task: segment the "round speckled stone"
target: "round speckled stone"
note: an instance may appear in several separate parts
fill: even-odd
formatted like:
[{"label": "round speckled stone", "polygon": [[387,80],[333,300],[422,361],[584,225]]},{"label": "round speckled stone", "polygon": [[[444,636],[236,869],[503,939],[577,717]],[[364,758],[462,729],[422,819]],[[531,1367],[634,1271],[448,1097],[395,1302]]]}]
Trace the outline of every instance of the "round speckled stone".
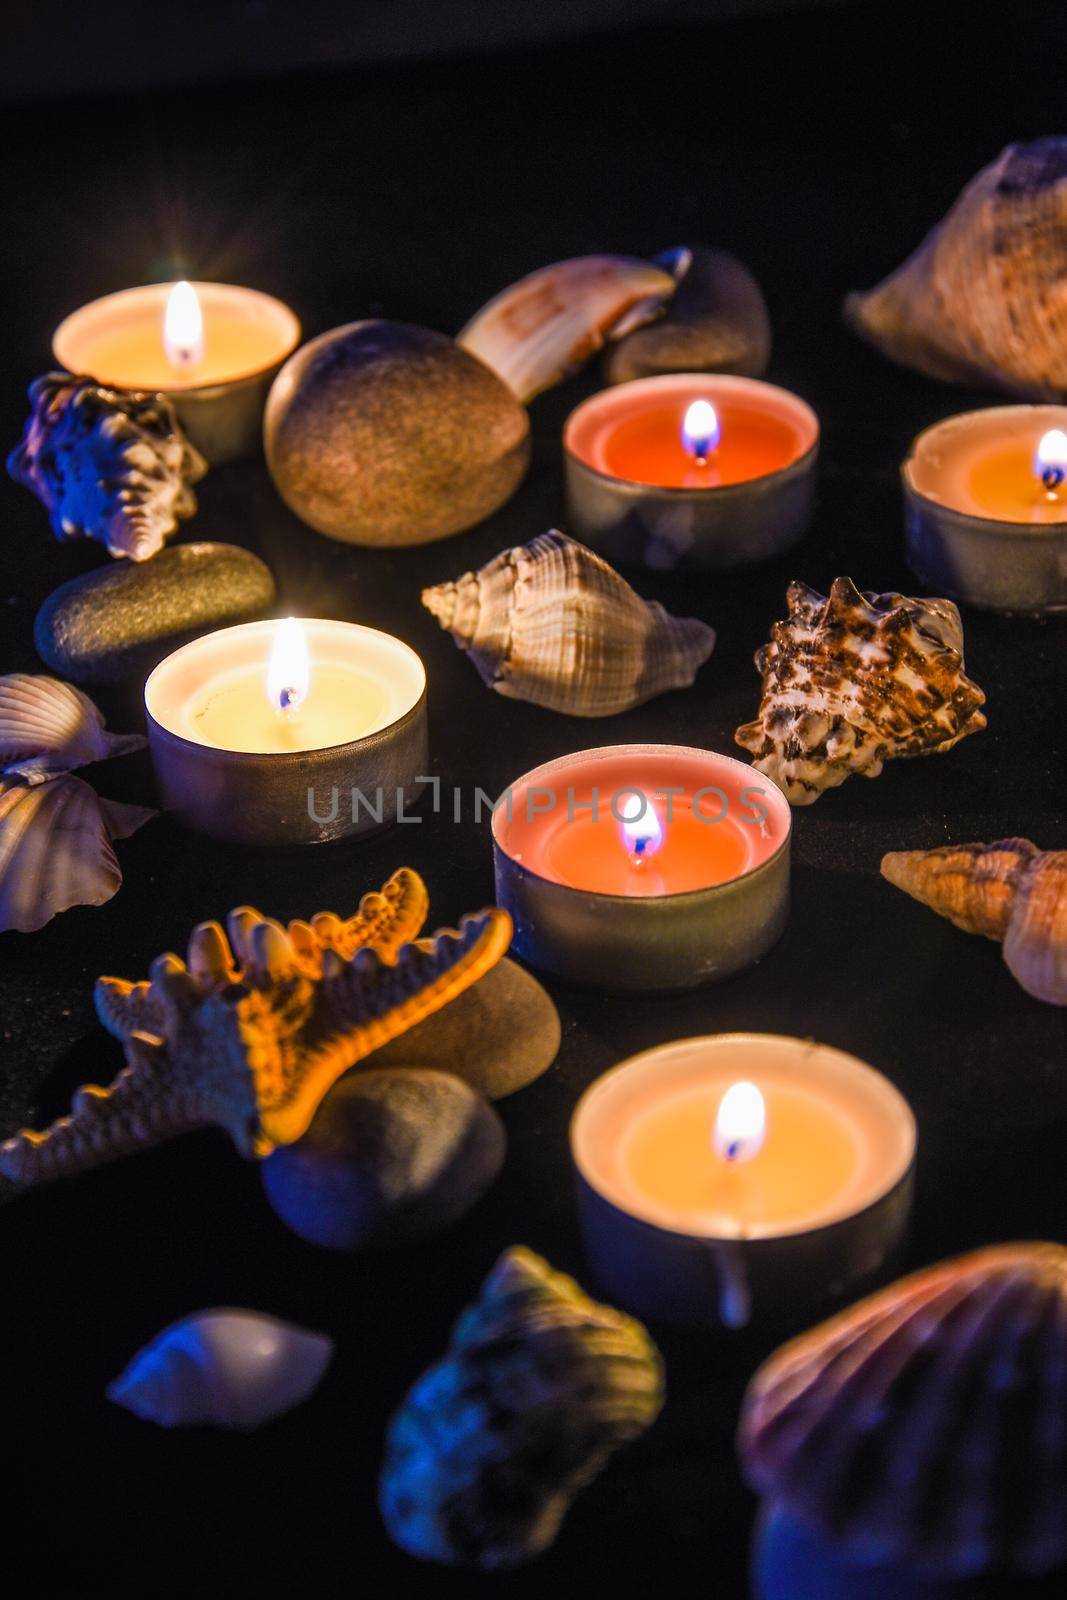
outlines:
[{"label": "round speckled stone", "polygon": [[264,563],[245,549],[225,544],[193,543],[170,547],[147,562],[113,564],[70,580],[52,593],[38,612],[33,636],[39,656],[56,674],[78,683],[112,685],[146,674],[173,649],[202,633],[257,618],[269,610],[275,599],[274,579]]},{"label": "round speckled stone", "polygon": [[493,1108],[467,1084],[444,1072],[395,1068],[380,1071],[357,1067],[335,1085],[321,1104],[306,1134],[297,1143],[277,1148],[262,1164],[262,1181],[273,1210],[291,1230],[309,1242],[329,1248],[354,1251],[411,1243],[448,1226],[468,1211],[496,1178],[504,1161],[507,1136]]},{"label": "round speckled stone", "polygon": [[272,388],[265,413],[264,440],[268,465],[279,493],[298,517],[320,532],[341,541],[370,546],[401,546],[425,543],[461,531],[484,519],[512,495],[526,472],[530,454],[529,421],[525,408],[491,370],[443,334],[401,323],[365,320],[329,331],[302,347],[284,366]]},{"label": "round speckled stone", "polygon": [[546,1071],[558,1054],[561,1032],[557,1009],[543,988],[527,971],[505,958],[450,1004],[369,1056],[368,1066],[402,1065],[436,1069],[455,1074],[488,1098],[497,1100],[522,1088]]}]

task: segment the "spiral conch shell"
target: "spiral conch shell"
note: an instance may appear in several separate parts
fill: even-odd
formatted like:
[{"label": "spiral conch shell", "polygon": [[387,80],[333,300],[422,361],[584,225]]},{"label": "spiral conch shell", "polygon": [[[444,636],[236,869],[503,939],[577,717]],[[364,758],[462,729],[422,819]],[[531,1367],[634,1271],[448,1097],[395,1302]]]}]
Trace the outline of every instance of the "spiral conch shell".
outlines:
[{"label": "spiral conch shell", "polygon": [[398,1545],[418,1558],[490,1571],[515,1566],[543,1552],[554,1541],[570,1504],[619,1447],[643,1433],[655,1421],[664,1400],[661,1357],[643,1327],[628,1316],[590,1300],[573,1281],[524,1248],[512,1248],[499,1259],[476,1300],[455,1325],[448,1353],[419,1379],[389,1424],[379,1503],[388,1532]]},{"label": "spiral conch shell", "polygon": [[333,1342],[326,1336],[253,1311],[217,1308],[197,1312],[166,1328],[134,1356],[121,1375],[108,1386],[108,1398],[143,1420],[168,1428],[204,1425],[237,1430],[252,1430],[299,1405],[316,1389],[333,1355]]},{"label": "spiral conch shell", "polygon": [[119,735],[106,732],[103,717],[89,697],[67,684],[42,675],[12,674],[0,677],[0,770],[7,777],[21,777],[32,786],[81,766],[142,749],[147,741],[140,735]]},{"label": "spiral conch shell", "polygon": [[964,930],[1002,942],[1005,962],[1023,989],[1035,998],[1056,1005],[1067,1005],[1067,851],[1041,851],[1026,839],[1009,839],[991,844],[968,844],[885,854],[880,869],[886,879]]},{"label": "spiral conch shell", "polygon": [[484,682],[501,694],[575,716],[598,717],[624,712],[666,691],[690,685],[715,645],[715,630],[695,619],[675,619],[656,602],[645,602],[617,572],[598,555],[554,529],[525,545],[505,550],[479,570],[422,592],[422,602],[472,660]]},{"label": "spiral conch shell", "polygon": [[152,963],[150,981],[137,983],[106,977],[98,980],[94,997],[100,1021],[123,1045],[127,1066],[107,1089],[89,1084],[76,1091],[70,1113],[41,1132],[25,1129],[0,1145],[0,1172],[25,1187],[73,1174],[197,1128],[216,1124],[227,1130],[241,1154],[261,1158],[304,1134],[320,1102],[337,1079],[379,1047],[448,1004],[495,965],[511,942],[511,919],[497,907],[464,918],[459,929],[418,938],[429,905],[425,886],[415,872],[401,868],[380,891],[365,895],[356,914],[345,920],[328,913],[286,927],[245,906],[228,917],[227,935],[214,921],[197,926],[189,940],[187,964],[168,952]]},{"label": "spiral conch shell", "polygon": [[908,1565],[950,1579],[998,1569],[1037,1574],[1067,1559],[1067,1248],[1051,1242],[993,1246],[918,1272],[787,1344],[756,1373],[744,1401],[738,1446],[747,1479],[755,1491],[781,1500],[796,1519],[868,1563]]},{"label": "spiral conch shell", "polygon": [[569,259],[535,271],[495,296],[464,327],[455,341],[493,370],[524,403],[571,375],[608,340],[656,316],[677,287],[674,275],[663,267],[632,257],[597,255]]},{"label": "spiral conch shell", "polygon": [[849,296],[845,317],[857,331],[893,359],[939,379],[969,383],[989,383],[1035,401],[1067,398],[1067,137],[1050,137],[1008,147],[970,182],[945,218],[906,263],[876,288]]},{"label": "spiral conch shell", "polygon": [[787,591],[788,619],[773,626],[770,641],[754,658],[764,683],[758,720],[738,728],[735,741],[756,755],[754,766],[778,783],[793,805],[812,804],[824,790],[840,785],[853,773],[876,778],[887,759],[947,751],[962,739],[986,726],[983,692],[964,675],[962,626],[956,606],[944,599],[910,599],[896,593],[861,593],[848,577],[835,579],[827,599],[803,583],[794,582]]},{"label": "spiral conch shell", "polygon": [[48,510],[56,537],[64,541],[86,536],[104,544],[110,555],[142,562],[158,552],[179,521],[195,513],[196,499],[191,486],[206,473],[207,464],[183,434],[170,401],[163,395],[109,389],[88,378],[52,372],[36,379],[29,389],[32,410],[20,443],[7,459],[9,474],[36,494]]}]

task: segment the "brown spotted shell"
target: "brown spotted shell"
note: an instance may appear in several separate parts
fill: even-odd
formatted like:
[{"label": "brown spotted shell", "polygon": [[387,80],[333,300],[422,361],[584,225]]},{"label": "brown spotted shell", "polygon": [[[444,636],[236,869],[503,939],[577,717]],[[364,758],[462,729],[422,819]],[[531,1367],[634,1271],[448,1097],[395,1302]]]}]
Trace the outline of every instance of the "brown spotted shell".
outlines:
[{"label": "brown spotted shell", "polygon": [[1067,1249],[1054,1242],[997,1245],[929,1268],[890,1286],[781,1348],[756,1374],[743,1401],[738,1450],[751,1488],[783,1502],[796,1519],[872,1564],[905,1564],[951,1578],[1002,1568],[1029,1573],[1045,1572],[1067,1558]]},{"label": "brown spotted shell", "polygon": [[1025,398],[1055,400],[1067,397],[1067,137],[1050,137],[1008,147],[970,182],[942,222],[900,268],[874,289],[848,297],[845,317],[857,331],[893,359],[935,377],[951,381],[992,384]]},{"label": "brown spotted shell", "polygon": [[525,545],[505,550],[477,571],[423,591],[422,602],[467,654],[485,682],[498,693],[572,715],[594,717],[622,713],[666,691],[690,685],[714,647],[715,631],[699,620],[674,618],[657,602],[645,602],[603,558],[554,529]]},{"label": "brown spotted shell", "polygon": [[777,782],[793,805],[807,805],[854,774],[876,778],[886,760],[946,751],[970,734],[985,727],[983,692],[964,675],[962,627],[957,609],[950,601],[860,592],[848,577],[839,577],[826,598],[800,581],[787,590],[788,618],[773,625],[770,642],[755,657],[764,684],[758,719],[737,729],[736,741],[755,755],[754,766]]},{"label": "brown spotted shell", "polygon": [[448,1352],[416,1382],[389,1425],[379,1504],[389,1534],[405,1551],[422,1559],[491,1571],[514,1566],[539,1554],[553,1542],[574,1496],[595,1477],[615,1451],[651,1426],[663,1404],[663,1372],[660,1356],[644,1328],[630,1317],[589,1299],[575,1283],[525,1248],[511,1248],[502,1256],[454,1330]]},{"label": "brown spotted shell", "polygon": [[1026,839],[1007,839],[988,845],[979,843],[938,847],[930,850],[893,852],[882,857],[881,872],[887,880],[961,928],[1002,942],[1005,962],[1022,988],[1040,1001],[1067,1006],[1067,851],[1042,851]]}]

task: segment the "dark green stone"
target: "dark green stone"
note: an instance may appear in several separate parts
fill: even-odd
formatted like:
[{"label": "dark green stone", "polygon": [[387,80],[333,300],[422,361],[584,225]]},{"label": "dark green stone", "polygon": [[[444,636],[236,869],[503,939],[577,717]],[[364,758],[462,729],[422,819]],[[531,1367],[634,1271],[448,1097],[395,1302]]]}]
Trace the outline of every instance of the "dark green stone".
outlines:
[{"label": "dark green stone", "polygon": [[260,617],[269,610],[275,599],[274,579],[265,564],[246,550],[226,544],[194,543],[175,546],[142,563],[122,562],[76,577],[53,592],[43,604],[36,619],[34,635],[38,655],[57,674],[78,684],[117,685],[137,676],[144,678],[159,661],[186,641],[207,632]]}]

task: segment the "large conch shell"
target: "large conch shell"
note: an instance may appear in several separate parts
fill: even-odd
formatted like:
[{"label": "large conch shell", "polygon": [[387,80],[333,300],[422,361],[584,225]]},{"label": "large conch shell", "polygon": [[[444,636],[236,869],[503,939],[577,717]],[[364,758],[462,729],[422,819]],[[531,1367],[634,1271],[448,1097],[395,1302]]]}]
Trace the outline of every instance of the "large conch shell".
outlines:
[{"label": "large conch shell", "polygon": [[7,777],[22,777],[28,784],[35,785],[75,768],[145,748],[146,740],[140,735],[117,735],[106,731],[102,714],[87,695],[58,680],[41,675],[12,674],[0,677],[0,771]]},{"label": "large conch shell", "polygon": [[129,836],[156,814],[151,809],[99,799],[92,787],[77,777],[66,776],[33,785],[18,780],[0,779],[0,930],[37,931],[59,913],[80,905],[100,906],[112,898],[122,883],[122,875],[112,843]]},{"label": "large conch shell", "polygon": [[911,599],[896,593],[861,593],[848,577],[835,579],[828,598],[798,581],[787,590],[788,620],[773,624],[770,641],[754,658],[764,681],[759,718],[737,729],[735,741],[756,755],[754,766],[777,782],[794,806],[813,803],[824,790],[841,785],[852,773],[876,778],[886,760],[946,751],[970,734],[986,727],[983,692],[964,675],[962,626],[956,606],[944,599]]},{"label": "large conch shell", "polygon": [[666,691],[690,685],[715,645],[715,630],[695,619],[675,619],[657,602],[645,602],[604,559],[554,529],[525,545],[505,550],[476,572],[423,591],[422,602],[468,655],[485,683],[501,694],[575,716],[596,717],[622,713]]},{"label": "large conch shell", "polygon": [[104,544],[110,555],[142,562],[158,552],[179,521],[194,514],[197,502],[191,487],[207,470],[206,462],[183,435],[171,402],[163,395],[109,389],[88,378],[52,372],[35,379],[29,390],[32,410],[19,445],[8,457],[8,472],[40,498],[49,513],[54,532],[61,541],[87,536]]},{"label": "large conch shell", "polygon": [[1067,1557],[1067,1250],[1054,1242],[999,1245],[928,1268],[876,1294],[784,1346],[757,1372],[745,1396],[738,1444],[747,1479],[756,1492],[779,1499],[798,1521],[872,1565],[902,1564],[951,1579],[994,1569],[1041,1574]]},{"label": "large conch shell", "polygon": [[571,258],[536,271],[496,295],[464,327],[455,341],[492,369],[524,403],[572,374],[610,339],[657,315],[676,289],[675,277],[666,269],[639,258],[605,255]]},{"label": "large conch shell", "polygon": [[240,1153],[261,1158],[302,1136],[331,1084],[374,1050],[440,1009],[484,975],[504,954],[511,939],[511,919],[497,907],[463,918],[460,928],[417,939],[429,904],[419,875],[402,868],[347,921],[327,913],[287,928],[246,906],[229,914],[228,937],[214,921],[199,925],[190,937],[187,964],[171,953],[154,961],[148,983],[101,977],[94,994],[102,1025],[122,1042],[128,1065],[107,1089],[88,1084],[75,1093],[70,1114],[42,1132],[23,1130],[0,1146],[0,1172],[23,1186],[43,1182],[95,1166],[194,1128],[216,1124],[228,1131]]},{"label": "large conch shell", "polygon": [[1057,400],[1067,397],[1067,137],[1051,137],[1009,146],[971,181],[939,226],[895,273],[869,292],[852,294],[846,302],[846,318],[853,327],[891,358],[939,379],[998,386],[1027,399]]},{"label": "large conch shell", "polygon": [[664,1401],[661,1357],[644,1328],[630,1317],[590,1300],[573,1281],[524,1248],[512,1248],[501,1257],[483,1285],[479,1298],[457,1322],[447,1354],[418,1380],[390,1422],[379,1500],[389,1534],[406,1552],[423,1559],[491,1571],[514,1566],[539,1554],[554,1541],[570,1504],[620,1446],[642,1434],[656,1418]]},{"label": "large conch shell", "polygon": [[1025,992],[1050,1004],[1067,1005],[1067,851],[1042,851],[1025,839],[1008,839],[992,844],[968,844],[885,854],[880,865],[883,877],[964,930],[1002,942],[1004,961]]},{"label": "large conch shell", "polygon": [[334,1347],[329,1337],[259,1313],[239,1309],[218,1308],[197,1312],[164,1329],[134,1356],[122,1373],[108,1386],[107,1397],[141,1419],[168,1428],[206,1425],[225,1429],[252,1430],[299,1405],[315,1390],[332,1358]]}]

